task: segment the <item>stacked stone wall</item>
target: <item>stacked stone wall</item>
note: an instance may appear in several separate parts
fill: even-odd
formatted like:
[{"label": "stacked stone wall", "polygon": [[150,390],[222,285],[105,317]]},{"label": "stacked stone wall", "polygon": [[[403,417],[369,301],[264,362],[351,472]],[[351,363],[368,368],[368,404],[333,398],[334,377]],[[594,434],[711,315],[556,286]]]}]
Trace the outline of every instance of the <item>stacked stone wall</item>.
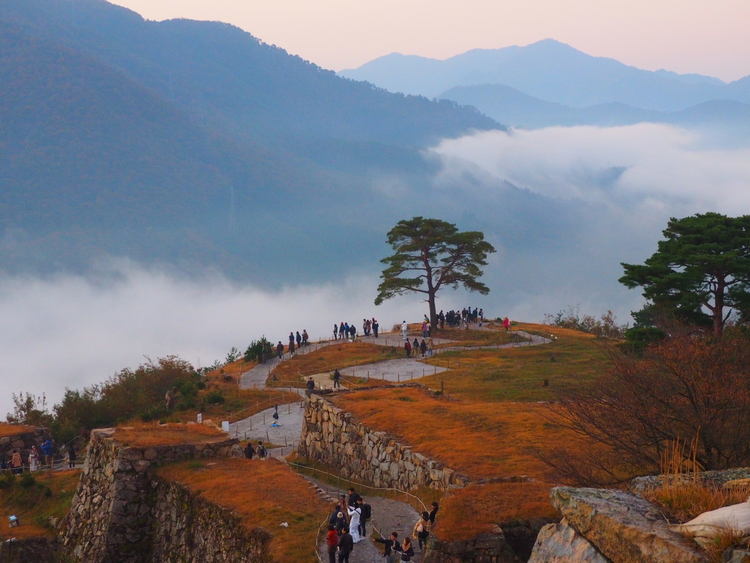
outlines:
[{"label": "stacked stone wall", "polygon": [[52,438],[50,431],[45,428],[37,428],[32,431],[10,436],[0,437],[0,457],[10,461],[13,450],[18,449],[22,456],[24,464],[28,464],[28,455],[32,447],[36,445],[41,453],[41,445],[47,440]]},{"label": "stacked stone wall", "polygon": [[410,447],[401,444],[392,436],[384,432],[374,431],[355,419],[353,415],[340,409],[321,396],[312,394],[306,402],[302,432],[298,452],[302,457],[335,468],[337,472],[346,478],[370,484],[376,487],[390,487],[409,490],[425,487],[441,490],[465,487],[471,480],[439,462],[412,451]]},{"label": "stacked stone wall", "polygon": [[236,439],[229,439],[213,443],[150,447],[123,447],[114,440],[109,431],[94,431],[78,489],[63,528],[62,543],[64,553],[74,561],[90,563],[142,563],[154,561],[207,562],[238,562],[265,563],[271,559],[267,554],[270,535],[262,530],[249,530],[241,526],[239,518],[228,511],[204,501],[177,485],[164,482],[154,477],[153,469],[164,464],[184,460],[217,457],[242,457],[242,451]]}]

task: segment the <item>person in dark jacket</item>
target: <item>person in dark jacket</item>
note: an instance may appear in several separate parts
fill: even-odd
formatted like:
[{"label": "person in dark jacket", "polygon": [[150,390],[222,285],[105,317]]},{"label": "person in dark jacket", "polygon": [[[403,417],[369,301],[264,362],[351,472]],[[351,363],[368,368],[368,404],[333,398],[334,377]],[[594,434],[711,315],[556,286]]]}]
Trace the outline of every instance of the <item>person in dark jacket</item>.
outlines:
[{"label": "person in dark jacket", "polygon": [[350,487],[348,490],[348,498],[347,500],[348,506],[354,507],[357,506],[358,501],[362,498],[358,493],[356,493],[354,489]]},{"label": "person in dark jacket", "polygon": [[425,339],[423,339],[420,345],[421,356],[424,358],[426,356],[427,346]]},{"label": "person in dark jacket", "polygon": [[248,441],[248,442],[245,449],[244,450],[244,454],[247,459],[252,459],[255,454],[255,450],[252,445],[250,441]]},{"label": "person in dark jacket", "polygon": [[431,510],[429,514],[429,518],[431,525],[435,525],[436,516],[439,510],[439,506],[437,502],[432,502],[431,506]]},{"label": "person in dark jacket", "polygon": [[348,528],[345,526],[338,541],[339,557],[339,563],[349,563],[349,556],[353,550],[354,544],[352,537],[348,532]]},{"label": "person in dark jacket", "polygon": [[341,376],[341,375],[338,369],[336,369],[333,375],[333,387],[334,389],[339,388],[340,390],[341,386],[340,382]]},{"label": "person in dark jacket", "polygon": [[395,563],[397,554],[395,553],[401,551],[401,544],[397,541],[398,533],[393,531],[388,539],[384,538],[378,538],[374,541],[385,544],[385,550],[384,554],[385,558],[385,563]]},{"label": "person in dark jacket", "polygon": [[403,541],[400,552],[401,552],[401,561],[411,561],[411,559],[415,554],[410,538],[406,537]]},{"label": "person in dark jacket", "polygon": [[365,503],[363,498],[361,498],[356,502],[361,510],[361,513],[359,527],[359,533],[362,538],[366,538],[366,522],[371,518],[372,514],[371,506],[369,504]]},{"label": "person in dark jacket", "polygon": [[71,443],[68,447],[68,458],[69,468],[75,468],[76,460],[76,451],[74,446],[75,445]]},{"label": "person in dark jacket", "polygon": [[430,526],[429,513],[425,511],[422,514],[422,516],[415,525],[413,532],[413,534],[418,540],[419,547],[421,551],[424,551],[430,531]]},{"label": "person in dark jacket", "polygon": [[276,350],[278,355],[278,359],[281,360],[282,358],[284,347],[281,341],[279,341],[276,347]]}]

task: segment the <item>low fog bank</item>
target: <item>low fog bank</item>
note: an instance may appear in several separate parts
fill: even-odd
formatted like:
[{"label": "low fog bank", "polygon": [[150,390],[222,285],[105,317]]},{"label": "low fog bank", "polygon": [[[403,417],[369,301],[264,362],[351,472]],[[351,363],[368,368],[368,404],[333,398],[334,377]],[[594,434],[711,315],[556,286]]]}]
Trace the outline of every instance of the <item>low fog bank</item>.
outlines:
[{"label": "low fog bank", "polygon": [[264,335],[274,342],[281,340],[286,344],[289,332],[306,329],[312,340],[329,337],[334,322],[346,321],[360,326],[364,317],[377,317],[385,331],[405,317],[416,321],[426,309],[417,299],[395,299],[379,307],[373,305],[377,278],[349,277],[335,285],[285,287],[272,293],[236,284],[217,274],[200,279],[188,279],[159,269],[148,269],[126,261],[101,264],[96,274],[87,276],[61,275],[44,279],[27,277],[1,277],[0,282],[0,375],[3,392],[0,396],[0,419],[12,410],[11,393],[29,392],[39,395],[45,392],[49,406],[60,400],[66,387],[74,389],[101,382],[126,367],[135,368],[146,360],[174,354],[202,367],[224,359],[233,345],[243,351],[251,341]]},{"label": "low fog bank", "polygon": [[538,321],[545,315],[580,303],[581,312],[599,315],[611,308],[622,323],[633,321],[628,313],[641,307],[640,291],[626,289],[616,281],[622,274],[621,262],[640,263],[653,253],[669,218],[710,211],[733,215],[750,213],[750,150],[745,139],[733,143],[715,131],[689,130],[667,125],[645,123],[626,127],[559,127],[528,131],[517,130],[484,132],[442,142],[432,150],[442,159],[443,169],[434,181],[435,199],[461,201],[460,206],[474,206],[460,226],[481,229],[500,250],[500,258],[488,273],[495,299],[500,300],[514,318]]}]

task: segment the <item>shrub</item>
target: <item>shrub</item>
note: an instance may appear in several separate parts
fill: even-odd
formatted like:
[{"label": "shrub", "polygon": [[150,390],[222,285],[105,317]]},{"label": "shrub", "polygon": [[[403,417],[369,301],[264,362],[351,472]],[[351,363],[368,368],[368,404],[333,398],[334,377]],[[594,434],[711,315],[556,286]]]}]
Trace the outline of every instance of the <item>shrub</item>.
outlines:
[{"label": "shrub", "polygon": [[26,488],[30,488],[36,484],[36,480],[31,473],[23,473],[20,479],[19,483],[22,487]]},{"label": "shrub", "polygon": [[618,325],[616,317],[611,310],[602,315],[599,320],[590,315],[580,315],[580,305],[559,311],[556,315],[546,314],[544,320],[544,324],[576,330],[602,337],[619,339],[623,338],[627,329],[627,325]]},{"label": "shrub", "polygon": [[224,395],[219,391],[215,390],[208,393],[205,398],[205,402],[209,404],[222,404],[226,401]]},{"label": "shrub", "polygon": [[261,360],[264,353],[268,358],[272,353],[272,344],[267,340],[265,336],[263,336],[258,340],[253,340],[247,348],[244,355],[244,360],[247,362]]}]

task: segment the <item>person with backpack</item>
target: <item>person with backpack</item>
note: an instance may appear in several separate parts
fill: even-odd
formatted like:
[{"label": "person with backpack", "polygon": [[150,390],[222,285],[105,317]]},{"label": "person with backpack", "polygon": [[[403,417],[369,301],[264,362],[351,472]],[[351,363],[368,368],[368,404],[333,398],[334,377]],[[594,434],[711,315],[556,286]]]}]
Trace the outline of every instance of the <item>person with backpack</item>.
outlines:
[{"label": "person with backpack", "polygon": [[360,497],[357,502],[361,512],[359,527],[359,533],[362,538],[367,538],[366,529],[366,522],[371,518],[372,512],[371,505],[365,503],[363,498]]},{"label": "person with backpack", "polygon": [[268,452],[264,445],[262,441],[258,442],[257,450],[257,454],[260,460],[261,459],[266,459]]},{"label": "person with backpack", "polygon": [[398,533],[394,531],[391,534],[389,538],[376,538],[376,542],[385,544],[385,550],[384,555],[385,559],[385,563],[396,563],[397,552],[401,551],[401,545],[398,541]]},{"label": "person with backpack", "polygon": [[252,459],[256,452],[252,445],[252,444],[249,440],[244,450],[244,454],[247,459]]}]

